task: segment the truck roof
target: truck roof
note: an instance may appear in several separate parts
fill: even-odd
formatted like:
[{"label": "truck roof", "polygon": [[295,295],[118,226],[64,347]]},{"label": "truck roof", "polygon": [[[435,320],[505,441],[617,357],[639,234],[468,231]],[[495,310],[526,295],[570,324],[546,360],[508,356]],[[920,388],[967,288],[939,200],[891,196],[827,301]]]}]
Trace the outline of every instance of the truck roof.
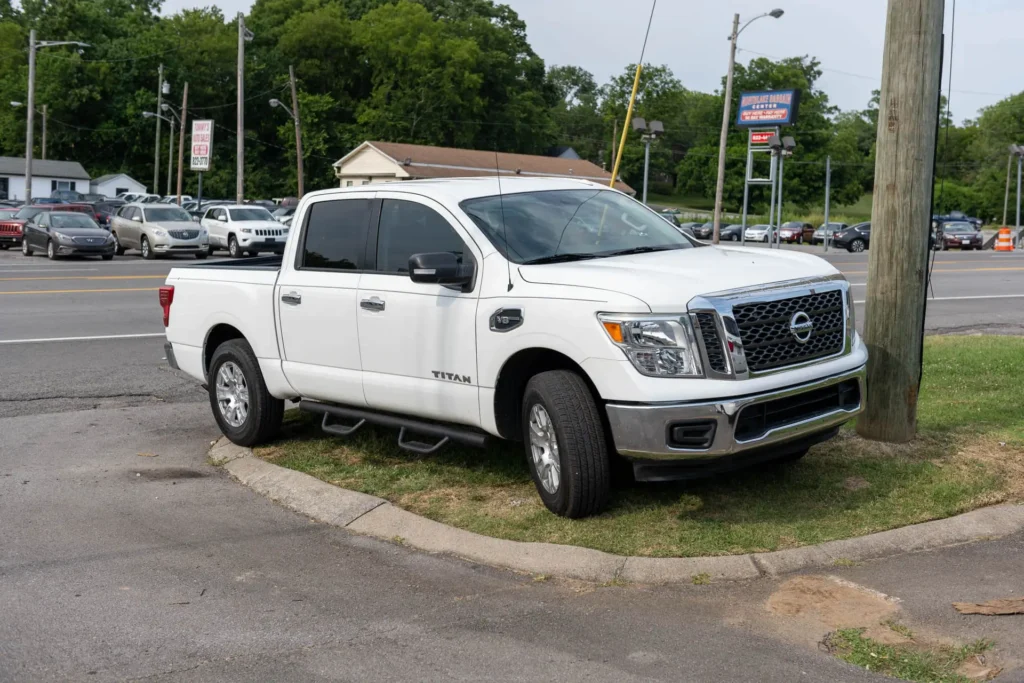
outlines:
[{"label": "truck roof", "polygon": [[493,176],[479,177],[431,179],[405,181],[323,190],[307,194],[306,197],[328,195],[336,195],[340,193],[383,192],[399,192],[424,195],[457,203],[469,199],[493,196],[557,190],[596,190],[605,189],[617,192],[606,185],[587,180],[561,177],[545,177],[503,176],[499,179]]}]

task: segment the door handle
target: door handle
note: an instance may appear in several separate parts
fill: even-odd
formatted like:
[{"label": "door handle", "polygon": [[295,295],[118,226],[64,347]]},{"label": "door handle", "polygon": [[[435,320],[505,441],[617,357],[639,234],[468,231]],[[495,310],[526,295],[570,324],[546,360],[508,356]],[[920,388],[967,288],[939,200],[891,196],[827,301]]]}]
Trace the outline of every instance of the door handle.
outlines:
[{"label": "door handle", "polygon": [[292,292],[293,293],[283,294],[281,297],[281,302],[289,305],[296,306],[301,304],[302,298],[300,294]]},{"label": "door handle", "polygon": [[361,308],[372,311],[385,311],[385,302],[376,296],[374,296],[367,299],[361,300],[360,304]]}]

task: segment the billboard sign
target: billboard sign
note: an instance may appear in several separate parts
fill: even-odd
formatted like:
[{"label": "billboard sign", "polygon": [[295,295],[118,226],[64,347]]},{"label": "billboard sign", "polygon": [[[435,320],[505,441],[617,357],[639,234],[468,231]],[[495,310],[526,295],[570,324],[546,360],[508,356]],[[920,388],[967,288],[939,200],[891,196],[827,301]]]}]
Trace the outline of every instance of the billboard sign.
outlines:
[{"label": "billboard sign", "polygon": [[743,127],[772,125],[779,126],[792,125],[797,119],[800,97],[800,90],[779,90],[741,93],[737,115],[736,125]]},{"label": "billboard sign", "polygon": [[191,150],[191,171],[209,171],[212,151],[213,120],[193,120],[192,125]]}]

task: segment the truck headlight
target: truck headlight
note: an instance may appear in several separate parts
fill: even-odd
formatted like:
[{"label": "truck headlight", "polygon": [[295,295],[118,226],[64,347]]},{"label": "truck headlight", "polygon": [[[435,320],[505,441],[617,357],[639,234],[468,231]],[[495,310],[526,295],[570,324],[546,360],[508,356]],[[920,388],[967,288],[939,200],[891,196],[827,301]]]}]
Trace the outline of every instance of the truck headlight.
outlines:
[{"label": "truck headlight", "polygon": [[249,228],[240,228],[239,231],[240,232],[244,234],[251,234],[253,229]]},{"label": "truck headlight", "polygon": [[703,373],[692,326],[687,315],[671,316],[662,316],[599,314],[598,318],[610,339],[621,348],[634,367],[643,375],[657,377],[702,377]]}]

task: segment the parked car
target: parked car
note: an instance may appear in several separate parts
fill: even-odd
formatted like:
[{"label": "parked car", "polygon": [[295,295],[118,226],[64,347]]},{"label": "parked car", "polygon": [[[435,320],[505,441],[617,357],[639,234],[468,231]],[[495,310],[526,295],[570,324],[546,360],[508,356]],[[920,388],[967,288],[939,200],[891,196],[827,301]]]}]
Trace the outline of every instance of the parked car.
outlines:
[{"label": "parked car", "polygon": [[[167,204],[177,204],[178,200],[177,195],[167,195],[160,198],[156,203]],[[192,201],[193,199],[190,195],[182,194],[182,200],[183,204],[188,201]]]},{"label": "parked car", "polygon": [[123,205],[111,219],[111,231],[117,243],[117,254],[122,255],[126,249],[139,249],[144,259],[153,259],[163,255],[192,254],[197,259],[207,259],[209,242],[205,229],[195,223],[189,214],[180,207],[137,203]]},{"label": "parked car", "polygon": [[871,226],[871,222],[862,222],[835,233],[832,242],[836,248],[842,248],[847,250],[852,253],[859,253],[864,251],[870,247]]},{"label": "parked car", "polygon": [[824,223],[815,230],[810,241],[812,245],[824,244],[826,239],[826,233],[830,244],[835,234],[849,227],[848,224],[831,222],[827,225],[827,229]]},{"label": "parked car", "polygon": [[98,194],[86,193],[84,196],[82,201],[89,203],[94,203],[99,202],[110,201],[110,198],[102,194]]},{"label": "parked car", "polygon": [[958,248],[962,250],[982,250],[984,241],[982,233],[974,228],[973,224],[966,222],[945,222],[940,225],[938,230],[939,242],[943,251],[953,248]]},{"label": "parked car", "polygon": [[747,227],[744,233],[744,240],[756,242],[769,242],[774,236],[774,227],[766,224],[759,224]]},{"label": "parked car", "polygon": [[103,227],[110,229],[111,218],[125,202],[115,199],[111,199],[99,202],[92,203],[93,214],[93,218]]},{"label": "parked car", "polygon": [[792,221],[781,225],[779,231],[779,238],[781,242],[801,244],[812,239],[815,229],[811,224],[797,221]]},{"label": "parked car", "polygon": [[31,257],[36,249],[44,251],[49,259],[56,260],[64,256],[100,256],[104,261],[113,259],[116,247],[116,241],[109,231],[101,227],[86,213],[65,211],[61,206],[59,210],[48,210],[40,213],[24,226],[24,234],[22,242],[22,254]]},{"label": "parked car", "polygon": [[127,192],[123,193],[119,193],[115,198],[123,201],[126,203],[131,203],[137,201],[140,197],[144,197],[147,195],[144,193],[138,193]]},{"label": "parked car", "polygon": [[694,224],[693,230],[696,237],[702,240],[710,240],[713,236],[713,222],[707,222],[700,224]]},{"label": "parked car", "polygon": [[271,213],[274,219],[283,224],[290,221],[291,217],[295,214],[296,206],[280,206]]},{"label": "parked car", "polygon": [[0,250],[4,250],[21,245],[23,237],[24,225],[36,216],[50,207],[44,206],[24,206],[17,210],[11,218],[0,220]]},{"label": "parked car", "polygon": [[721,224],[719,232],[720,241],[732,241],[737,242],[741,241],[743,228],[742,224]]},{"label": "parked car", "polygon": [[57,205],[66,203],[63,199],[48,197],[34,197],[30,200],[32,205]]},{"label": "parked car", "polygon": [[238,261],[172,269],[160,291],[168,362],[207,387],[213,415],[226,437],[248,447],[273,439],[281,424],[285,400],[300,400],[300,409],[320,415],[328,432],[348,436],[369,422],[400,428],[398,444],[416,454],[432,453],[452,442],[484,447],[494,438],[522,441],[537,492],[549,510],[569,518],[598,514],[609,498],[613,453],[627,457],[639,482],[692,476],[695,470],[802,457],[811,445],[828,439],[861,411],[867,350],[856,331],[849,283],[831,264],[813,255],[710,247],[687,239],[650,209],[614,189],[573,179],[524,177],[504,179],[410,181],[377,192],[337,187],[303,197],[282,260]]},{"label": "parked car", "polygon": [[278,206],[274,201],[265,199],[254,199],[252,200],[246,200],[243,204],[249,205],[253,205],[262,207],[270,211],[274,210]]},{"label": "parked car", "polygon": [[209,253],[211,254],[217,249],[226,249],[233,258],[249,255],[257,255],[261,252],[283,253],[289,229],[277,222],[266,208],[256,205],[239,205],[217,206],[207,210],[200,223],[209,233]]},{"label": "parked car", "polygon": [[80,202],[85,201],[85,195],[74,190],[53,190],[51,193],[50,198],[59,200],[63,202]]}]

